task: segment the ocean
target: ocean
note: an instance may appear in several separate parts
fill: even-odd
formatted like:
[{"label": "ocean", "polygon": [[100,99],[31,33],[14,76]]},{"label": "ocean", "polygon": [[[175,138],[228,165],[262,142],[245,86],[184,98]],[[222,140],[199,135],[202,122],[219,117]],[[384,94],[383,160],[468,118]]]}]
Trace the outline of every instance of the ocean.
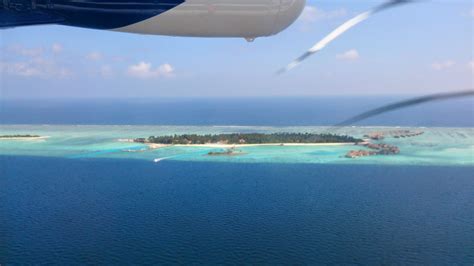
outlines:
[{"label": "ocean", "polygon": [[[386,96],[382,97],[370,96],[343,96],[341,97],[320,97],[254,98],[191,99],[183,98],[157,99],[133,99],[119,100],[115,99],[49,100],[0,100],[0,123],[5,124],[104,125],[239,125],[262,126],[309,126],[334,125],[360,113],[392,102],[414,97],[404,96]],[[363,121],[356,125],[397,126],[458,127],[474,127],[474,98],[429,103],[389,113]]]},{"label": "ocean", "polygon": [[23,157],[1,157],[2,173],[0,192],[0,262],[8,264],[168,264],[448,264],[471,265],[474,261],[474,193],[473,167],[437,167],[411,166],[407,167],[379,166],[275,164],[248,164],[168,162],[157,164],[137,160],[93,159],[76,160],[55,158]]},{"label": "ocean", "polygon": [[[349,264],[449,264],[470,265],[474,262],[474,125],[472,101],[440,102],[396,112],[366,121],[359,127],[346,129],[348,133],[358,135],[370,130],[392,130],[395,126],[410,127],[427,132],[419,138],[390,140],[401,148],[401,154],[391,157],[365,158],[354,160],[340,158],[350,147],[245,147],[246,156],[231,158],[210,158],[205,156],[207,149],[175,148],[134,153],[124,152],[137,144],[117,142],[118,138],[189,132],[196,133],[302,131],[316,132],[357,113],[394,99],[383,98],[308,99],[130,100],[56,101],[0,101],[0,134],[35,133],[51,137],[43,141],[0,141],[0,264]],[[171,156],[176,157],[153,164],[153,158]]]}]

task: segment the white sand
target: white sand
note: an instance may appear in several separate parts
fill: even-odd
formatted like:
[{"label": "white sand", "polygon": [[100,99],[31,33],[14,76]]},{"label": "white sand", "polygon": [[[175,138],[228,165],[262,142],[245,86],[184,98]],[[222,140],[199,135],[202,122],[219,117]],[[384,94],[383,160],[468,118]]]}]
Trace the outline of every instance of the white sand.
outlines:
[{"label": "white sand", "polygon": [[157,144],[150,143],[146,144],[152,149],[155,149],[172,146],[181,147],[199,147],[222,148],[232,148],[247,147],[268,146],[338,146],[353,145],[356,143],[275,143],[253,144],[222,144],[218,143],[198,144]]},{"label": "white sand", "polygon": [[45,140],[50,137],[48,136],[41,136],[37,137],[0,137],[0,140],[6,140],[23,141],[32,141]]}]

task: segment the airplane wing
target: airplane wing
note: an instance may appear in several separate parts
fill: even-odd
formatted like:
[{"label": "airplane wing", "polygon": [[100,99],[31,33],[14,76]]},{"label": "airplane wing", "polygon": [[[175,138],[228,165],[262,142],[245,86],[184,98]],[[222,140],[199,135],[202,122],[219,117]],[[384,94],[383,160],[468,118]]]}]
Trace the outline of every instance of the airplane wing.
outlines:
[{"label": "airplane wing", "polygon": [[6,10],[0,10],[0,28],[8,28],[20,26],[36,25],[58,23],[59,23],[65,20],[58,16],[41,12],[42,11],[17,12]]}]

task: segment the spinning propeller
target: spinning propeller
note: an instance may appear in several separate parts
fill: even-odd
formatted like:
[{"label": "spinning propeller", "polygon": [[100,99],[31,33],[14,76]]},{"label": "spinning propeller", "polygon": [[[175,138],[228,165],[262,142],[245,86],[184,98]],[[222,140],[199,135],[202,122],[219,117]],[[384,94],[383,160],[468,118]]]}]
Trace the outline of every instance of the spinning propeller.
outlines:
[{"label": "spinning propeller", "polygon": [[409,3],[415,0],[392,0],[379,5],[372,9],[362,13],[344,23],[337,28],[325,37],[306,52],[285,67],[276,72],[277,74],[281,74],[286,72],[296,67],[303,61],[312,55],[318,52],[324,48],[330,43],[336,39],[341,35],[353,27],[360,23],[364,21],[373,15],[382,11],[404,4]]}]

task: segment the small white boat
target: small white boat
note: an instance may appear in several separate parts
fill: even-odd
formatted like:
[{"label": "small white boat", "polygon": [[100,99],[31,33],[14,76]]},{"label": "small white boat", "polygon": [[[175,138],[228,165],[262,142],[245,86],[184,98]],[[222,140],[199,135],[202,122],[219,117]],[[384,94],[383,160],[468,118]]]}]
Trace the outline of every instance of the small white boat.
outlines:
[{"label": "small white boat", "polygon": [[153,162],[157,163],[163,160],[164,159],[166,158],[157,158],[153,160],[155,161]]}]

